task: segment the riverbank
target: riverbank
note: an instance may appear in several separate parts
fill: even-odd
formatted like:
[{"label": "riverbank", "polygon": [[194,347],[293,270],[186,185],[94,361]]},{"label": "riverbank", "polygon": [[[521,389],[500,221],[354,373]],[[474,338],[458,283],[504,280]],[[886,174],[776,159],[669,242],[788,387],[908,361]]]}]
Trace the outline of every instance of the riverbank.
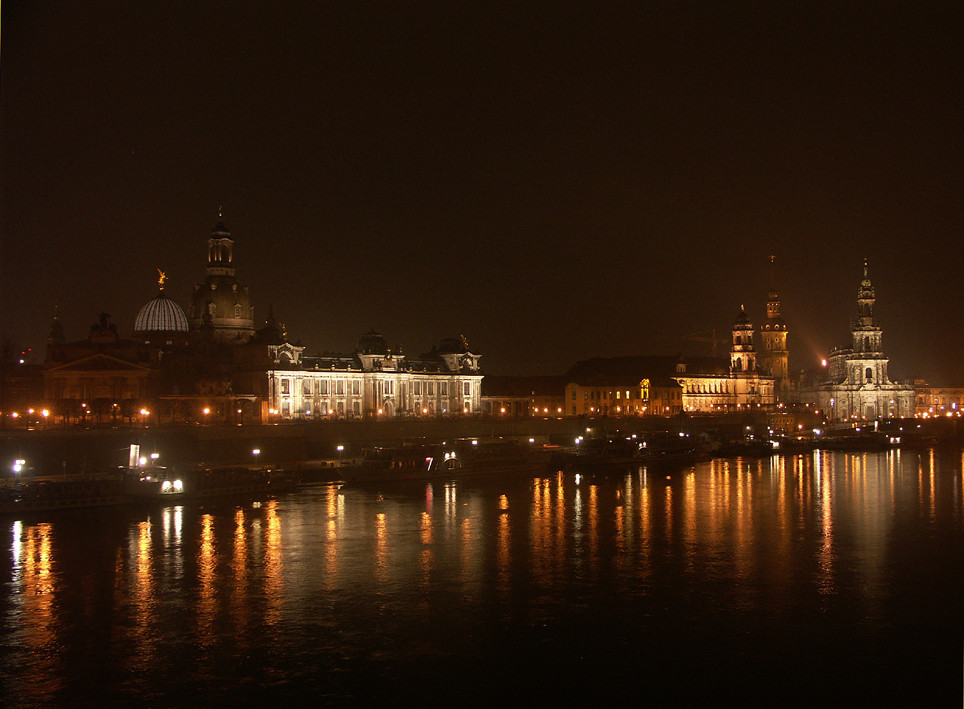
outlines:
[{"label": "riverbank", "polygon": [[[307,460],[331,459],[356,455],[365,445],[417,438],[436,440],[467,437],[504,437],[567,444],[590,428],[596,435],[615,432],[636,433],[659,430],[681,431],[695,436],[710,432],[724,436],[738,435],[749,427],[763,433],[774,418],[763,413],[696,417],[692,416],[632,418],[544,418],[504,419],[498,418],[402,419],[387,421],[337,421],[270,425],[119,428],[20,430],[0,432],[0,468],[3,476],[11,475],[10,464],[16,459],[26,459],[25,474],[51,475],[101,471],[128,464],[130,445],[141,445],[141,455],[159,454],[158,464],[177,469],[201,464],[218,465],[240,465],[255,464],[284,466]],[[962,442],[957,419],[920,421],[912,419],[885,423],[884,429],[896,431],[901,427],[954,445]]]}]

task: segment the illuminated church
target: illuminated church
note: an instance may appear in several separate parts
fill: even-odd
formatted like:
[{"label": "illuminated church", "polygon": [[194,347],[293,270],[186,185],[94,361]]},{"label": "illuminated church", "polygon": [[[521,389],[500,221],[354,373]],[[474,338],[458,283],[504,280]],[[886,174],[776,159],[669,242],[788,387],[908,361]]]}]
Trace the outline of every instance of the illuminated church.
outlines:
[{"label": "illuminated church", "polygon": [[851,324],[852,343],[850,348],[833,349],[828,359],[825,383],[801,390],[801,398],[827,413],[828,418],[833,421],[914,416],[915,395],[913,386],[892,381],[887,373],[889,360],[885,355],[882,346],[882,332],[874,310],[876,301],[875,290],[870,279],[868,265],[865,259],[862,280],[858,289],[857,312]]}]

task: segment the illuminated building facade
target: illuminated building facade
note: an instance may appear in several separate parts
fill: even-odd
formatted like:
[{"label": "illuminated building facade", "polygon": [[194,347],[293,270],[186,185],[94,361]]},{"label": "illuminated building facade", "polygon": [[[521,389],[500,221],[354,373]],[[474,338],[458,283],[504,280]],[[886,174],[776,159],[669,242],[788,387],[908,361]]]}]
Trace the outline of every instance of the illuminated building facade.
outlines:
[{"label": "illuminated building facade", "polygon": [[166,276],[159,271],[158,294],[140,309],[135,320],[133,340],[122,339],[105,313],[85,341],[65,344],[61,321],[55,317],[43,370],[44,398],[67,418],[81,419],[94,409],[114,412],[146,411],[157,422],[247,422],[264,421],[481,414],[481,356],[470,349],[465,338],[448,338],[421,357],[408,357],[374,331],[364,334],[351,354],[306,356],[304,346],[290,343],[284,328],[270,311],[264,328],[255,331],[249,290],[235,279],[232,236],[220,219],[208,240],[206,279],[195,286],[189,316],[164,291]]},{"label": "illuminated building facade", "polygon": [[754,345],[754,329],[742,305],[731,330],[731,349],[728,367],[725,360],[714,358],[681,358],[676,367],[675,379],[682,387],[682,406],[684,411],[709,413],[730,411],[746,408],[772,407],[776,402],[774,376],[760,372],[757,362],[757,355]]},{"label": "illuminated building facade", "polygon": [[828,418],[833,421],[903,417],[913,416],[915,408],[914,386],[891,381],[888,375],[888,359],[882,351],[882,332],[875,314],[875,290],[869,277],[868,265],[865,259],[862,281],[858,290],[857,311],[851,327],[852,343],[850,348],[832,350],[828,362],[826,381],[821,385],[801,391],[801,398],[827,413]]},{"label": "illuminated building facade", "polygon": [[953,416],[959,416],[964,409],[964,386],[945,386],[931,385],[923,380],[914,380],[915,396],[915,415],[925,418]]},{"label": "illuminated building facade", "polygon": [[239,351],[240,362],[235,378],[241,389],[255,391],[262,403],[261,417],[265,420],[306,420],[332,418],[391,418],[397,416],[427,416],[481,414],[481,386],[480,355],[471,351],[465,338],[444,340],[430,352],[417,358],[409,358],[397,350],[393,351],[381,335],[373,330],[361,337],[353,353],[342,355],[305,356],[304,347],[292,345],[280,337],[273,341],[255,342]]},{"label": "illuminated building facade", "polygon": [[757,366],[753,327],[742,306],[732,329],[730,358],[667,356],[643,357],[600,358],[577,363],[567,375],[564,410],[567,416],[616,415],[673,415],[683,411],[690,412],[719,413],[753,407],[771,407],[776,403],[773,377],[762,373]]},{"label": "illuminated building facade", "polygon": [[614,358],[597,358],[577,362],[569,371],[565,377],[564,411],[566,416],[645,416],[678,414],[682,409],[682,388],[670,374],[676,361],[674,357],[618,357]]}]

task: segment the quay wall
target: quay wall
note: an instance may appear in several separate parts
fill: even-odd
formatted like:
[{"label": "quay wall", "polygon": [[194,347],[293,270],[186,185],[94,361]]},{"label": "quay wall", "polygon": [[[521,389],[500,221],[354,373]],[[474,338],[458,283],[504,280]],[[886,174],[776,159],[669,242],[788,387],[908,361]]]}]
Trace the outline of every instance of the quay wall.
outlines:
[{"label": "quay wall", "polygon": [[[365,445],[423,438],[438,440],[463,437],[509,437],[568,445],[588,428],[595,433],[640,433],[650,430],[672,430],[696,435],[709,431],[725,437],[736,437],[748,428],[763,434],[769,422],[766,413],[746,413],[709,417],[683,416],[671,418],[500,418],[402,419],[387,421],[339,421],[269,425],[70,429],[0,431],[0,479],[13,476],[11,466],[18,457],[27,460],[27,472],[38,475],[55,475],[108,470],[128,463],[130,444],[139,443],[142,455],[159,452],[159,464],[176,468],[201,464],[290,465],[302,461],[357,456]],[[926,434],[960,444],[957,420],[924,422]],[[920,422],[910,419],[905,425],[916,427]],[[815,421],[800,425],[820,425]]]}]

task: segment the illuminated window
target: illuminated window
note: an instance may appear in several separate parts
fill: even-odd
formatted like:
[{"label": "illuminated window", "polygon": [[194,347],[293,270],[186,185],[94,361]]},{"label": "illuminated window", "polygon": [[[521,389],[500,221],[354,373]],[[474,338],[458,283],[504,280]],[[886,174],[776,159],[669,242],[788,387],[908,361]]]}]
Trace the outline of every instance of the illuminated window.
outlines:
[{"label": "illuminated window", "polygon": [[290,380],[286,379],[282,379],[281,384],[281,393],[285,395],[290,394]]},{"label": "illuminated window", "polygon": [[[335,387],[335,391],[336,395],[345,395],[345,380],[340,379],[336,380]],[[340,413],[344,413],[341,410]]]},{"label": "illuminated window", "polygon": [[351,383],[351,393],[354,395],[360,395],[360,380],[353,380]]},{"label": "illuminated window", "polygon": [[439,385],[439,392],[440,396],[447,396],[447,382],[440,382]]},{"label": "illuminated window", "polygon": [[471,386],[470,382],[464,382],[463,385],[463,395],[466,396],[470,396],[471,394]]}]

